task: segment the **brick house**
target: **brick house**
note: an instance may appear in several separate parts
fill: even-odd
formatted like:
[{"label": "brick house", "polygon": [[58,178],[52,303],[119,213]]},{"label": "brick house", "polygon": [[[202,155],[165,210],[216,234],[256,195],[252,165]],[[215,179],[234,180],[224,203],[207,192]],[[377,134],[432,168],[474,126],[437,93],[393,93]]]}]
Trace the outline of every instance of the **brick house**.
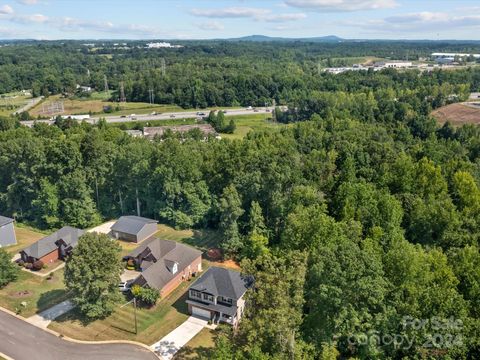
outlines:
[{"label": "brick house", "polygon": [[248,289],[252,287],[253,283],[253,278],[249,276],[245,276],[234,270],[217,267],[210,267],[203,275],[190,286],[186,302],[188,305],[188,310],[190,314],[211,320],[215,323],[222,322],[237,327],[244,311],[245,305],[245,301],[244,296]]},{"label": "brick house", "polygon": [[125,262],[132,258],[135,262],[135,265],[140,274],[132,283],[132,285],[154,288],[160,291],[161,297],[165,297],[175,289],[181,282],[189,279],[202,271],[202,252],[192,247],[173,241],[151,238],[137,248],[124,258]]},{"label": "brick house", "polygon": [[21,251],[20,252],[21,259],[25,262],[29,262],[32,263],[40,259],[45,264],[52,263],[59,259],[63,259],[70,254],[73,249],[77,244],[80,237],[84,234],[84,230],[77,229],[72,227],[66,226],[48,236],[44,237]]}]

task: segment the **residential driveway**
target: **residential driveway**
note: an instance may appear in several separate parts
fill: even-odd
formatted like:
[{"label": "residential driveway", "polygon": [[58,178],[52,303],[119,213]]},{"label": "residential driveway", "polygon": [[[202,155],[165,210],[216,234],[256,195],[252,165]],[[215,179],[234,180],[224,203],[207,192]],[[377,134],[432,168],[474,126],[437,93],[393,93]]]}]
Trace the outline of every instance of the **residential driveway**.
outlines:
[{"label": "residential driveway", "polygon": [[124,271],[121,276],[121,281],[124,282],[136,279],[140,274],[140,272],[132,270],[124,270]]},{"label": "residential driveway", "polygon": [[69,300],[65,300],[67,301],[62,302],[40,313],[33,315],[26,320],[35,325],[40,327],[47,328],[51,321],[66,313],[74,308],[76,306]]},{"label": "residential driveway", "polygon": [[0,311],[0,352],[16,360],[87,360],[130,360],[134,359],[143,360],[152,360],[159,359],[150,351],[140,346],[129,344],[79,344],[64,340],[54,335],[2,311]]},{"label": "residential driveway", "polygon": [[95,232],[103,234],[110,234],[111,230],[111,228],[115,223],[117,221],[110,221],[105,223],[91,229],[87,230],[89,232]]},{"label": "residential driveway", "polygon": [[182,324],[159,341],[151,346],[155,353],[165,360],[170,360],[176,353],[208,324],[208,320],[201,319],[191,316]]}]

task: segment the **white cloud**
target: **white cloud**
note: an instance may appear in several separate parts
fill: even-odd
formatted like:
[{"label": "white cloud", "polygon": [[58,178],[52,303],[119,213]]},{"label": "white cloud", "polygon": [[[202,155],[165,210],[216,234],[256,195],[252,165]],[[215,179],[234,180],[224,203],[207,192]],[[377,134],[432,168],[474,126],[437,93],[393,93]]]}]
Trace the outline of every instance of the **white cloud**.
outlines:
[{"label": "white cloud", "polygon": [[231,8],[213,9],[194,9],[190,10],[190,14],[200,17],[215,18],[250,18],[257,21],[274,22],[284,22],[300,20],[306,18],[305,13],[289,13],[273,14],[271,10],[259,8],[237,7],[229,7]]},{"label": "white cloud", "polygon": [[34,5],[38,3],[38,0],[15,0],[19,3],[26,5]]},{"label": "white cloud", "polygon": [[370,10],[394,8],[399,4],[394,0],[285,0],[285,2],[288,6],[306,9],[314,11],[335,12],[344,12],[355,11]]},{"label": "white cloud", "polygon": [[49,19],[47,16],[40,14],[34,14],[30,15],[17,15],[10,17],[10,21],[17,23],[25,24],[38,23],[45,23],[49,21]]},{"label": "white cloud", "polygon": [[306,18],[307,16],[303,13],[286,13],[284,14],[280,14],[270,15],[263,17],[263,20],[267,22],[284,22],[301,20]]},{"label": "white cloud", "polygon": [[12,7],[8,5],[4,5],[0,7],[0,14],[3,15],[9,15],[14,13],[14,11]]},{"label": "white cloud", "polygon": [[471,28],[472,29],[480,30],[480,15],[455,15],[439,12],[418,12],[398,15],[387,17],[383,19],[360,22],[347,22],[345,24],[373,31],[381,31],[385,33],[390,32],[401,32],[408,33],[422,31],[435,31],[461,29]]},{"label": "white cloud", "polygon": [[224,29],[224,25],[221,23],[217,21],[208,21],[210,22],[201,23],[197,25],[197,27],[203,30],[212,31],[219,31]]},{"label": "white cloud", "polygon": [[269,13],[270,10],[258,8],[238,7],[228,7],[230,8],[216,9],[194,9],[190,10],[191,14],[196,16],[212,18],[255,18],[263,16]]}]

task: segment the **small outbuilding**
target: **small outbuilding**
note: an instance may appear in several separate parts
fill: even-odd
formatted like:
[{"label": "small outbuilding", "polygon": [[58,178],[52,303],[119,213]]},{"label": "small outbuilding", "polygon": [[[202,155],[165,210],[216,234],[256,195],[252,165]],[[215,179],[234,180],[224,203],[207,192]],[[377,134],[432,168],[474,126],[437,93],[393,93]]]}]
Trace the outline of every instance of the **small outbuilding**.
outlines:
[{"label": "small outbuilding", "polygon": [[111,235],[116,239],[132,242],[138,243],[143,241],[153,236],[157,231],[157,225],[158,221],[155,220],[137,216],[123,216],[111,227]]},{"label": "small outbuilding", "polygon": [[9,217],[0,216],[0,248],[4,247],[17,244],[14,226],[14,219],[8,218]]}]

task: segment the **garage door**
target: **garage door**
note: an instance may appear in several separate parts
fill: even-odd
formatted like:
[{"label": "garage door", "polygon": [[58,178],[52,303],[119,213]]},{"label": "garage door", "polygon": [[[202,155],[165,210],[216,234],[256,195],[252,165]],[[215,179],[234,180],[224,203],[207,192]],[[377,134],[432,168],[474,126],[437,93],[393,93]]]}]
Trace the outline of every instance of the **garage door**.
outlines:
[{"label": "garage door", "polygon": [[205,310],[201,308],[195,307],[193,305],[192,310],[192,315],[198,316],[204,318],[210,319],[211,317],[211,312],[207,310]]}]

